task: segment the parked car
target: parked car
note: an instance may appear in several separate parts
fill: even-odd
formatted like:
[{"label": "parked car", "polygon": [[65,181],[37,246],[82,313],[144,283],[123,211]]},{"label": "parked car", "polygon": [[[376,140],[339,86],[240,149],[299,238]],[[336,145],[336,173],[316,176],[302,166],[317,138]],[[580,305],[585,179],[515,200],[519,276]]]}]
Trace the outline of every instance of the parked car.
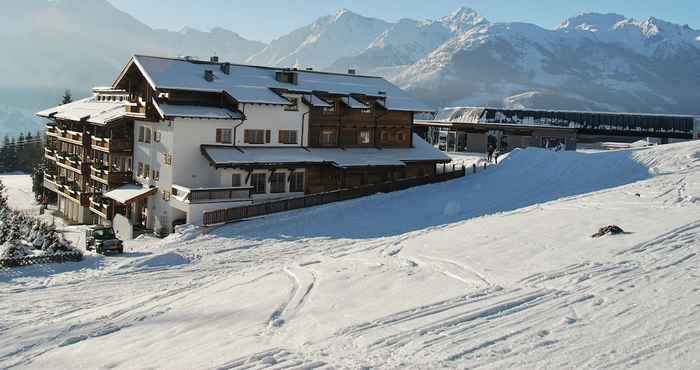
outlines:
[{"label": "parked car", "polygon": [[95,251],[96,253],[103,254],[117,253],[122,254],[124,250],[122,241],[118,239],[112,227],[100,226],[95,226],[85,231],[86,249],[90,251]]}]

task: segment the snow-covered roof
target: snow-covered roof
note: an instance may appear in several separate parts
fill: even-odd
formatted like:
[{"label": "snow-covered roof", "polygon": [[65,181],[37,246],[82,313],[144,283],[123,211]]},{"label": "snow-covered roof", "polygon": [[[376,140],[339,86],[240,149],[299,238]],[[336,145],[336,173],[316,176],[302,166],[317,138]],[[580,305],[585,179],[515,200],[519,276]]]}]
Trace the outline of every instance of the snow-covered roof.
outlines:
[{"label": "snow-covered roof", "polygon": [[96,96],[92,96],[87,98],[41,111],[35,114],[41,117],[61,119],[73,121],[84,121],[95,124],[102,125],[106,125],[123,117],[127,114],[125,106],[126,101],[98,101]]},{"label": "snow-covered roof", "polygon": [[[382,78],[365,76],[300,70],[293,72],[297,74],[296,84],[277,81],[276,74],[284,69],[234,64],[230,64],[230,74],[222,72],[221,63],[215,63],[137,55],[132,58],[132,62],[138,67],[151,86],[156,89],[172,89],[214,92],[226,92],[239,102],[289,105],[290,101],[271,90],[276,89],[304,93],[321,92],[340,95],[362,95],[376,97],[385,99],[384,105],[391,110],[421,112],[433,112],[432,108],[412,97],[401,89]],[[214,73],[213,81],[208,81],[203,77],[208,69]],[[114,84],[117,85],[124,74],[123,72]]]},{"label": "snow-covered roof", "polygon": [[414,134],[413,138],[414,148],[385,148],[381,149],[371,148],[310,148],[292,147],[288,148],[215,146],[207,145],[202,146],[203,153],[215,167],[232,167],[252,165],[270,165],[303,164],[313,163],[320,164],[326,163],[342,168],[377,166],[405,166],[406,162],[419,162],[424,161],[449,162],[450,158],[444,153],[436,149],[418,136]]},{"label": "snow-covered roof", "polygon": [[358,100],[351,96],[347,96],[349,97],[344,97],[342,100],[346,105],[353,109],[368,109],[369,107],[368,105]]},{"label": "snow-covered roof", "polygon": [[163,119],[180,118],[194,118],[217,119],[241,119],[243,115],[239,112],[233,111],[226,108],[185,105],[175,105],[154,101],[154,105]]},{"label": "snow-covered roof", "polygon": [[151,195],[157,191],[157,188],[146,188],[139,184],[128,184],[120,187],[104,194],[105,197],[112,199],[116,201],[121,204],[126,204],[140,198]]},{"label": "snow-covered roof", "polygon": [[324,100],[315,95],[311,94],[308,94],[303,96],[303,101],[312,106],[313,107],[327,108],[332,107],[332,105]]}]

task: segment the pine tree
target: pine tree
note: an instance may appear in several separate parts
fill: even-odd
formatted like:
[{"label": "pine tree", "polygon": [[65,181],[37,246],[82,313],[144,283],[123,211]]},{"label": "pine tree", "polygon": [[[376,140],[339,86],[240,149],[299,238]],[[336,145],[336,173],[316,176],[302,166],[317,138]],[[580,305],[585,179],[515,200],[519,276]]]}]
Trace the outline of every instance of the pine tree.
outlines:
[{"label": "pine tree", "polygon": [[70,90],[68,89],[66,89],[63,96],[62,100],[62,104],[64,105],[72,102],[72,95]]}]

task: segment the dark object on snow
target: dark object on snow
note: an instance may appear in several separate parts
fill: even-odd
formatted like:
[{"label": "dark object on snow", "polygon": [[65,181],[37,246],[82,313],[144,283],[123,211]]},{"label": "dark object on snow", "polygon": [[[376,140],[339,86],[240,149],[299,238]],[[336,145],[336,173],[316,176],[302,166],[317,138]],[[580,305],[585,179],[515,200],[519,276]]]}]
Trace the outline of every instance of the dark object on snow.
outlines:
[{"label": "dark object on snow", "polygon": [[641,197],[641,194],[639,193],[635,193],[636,198],[637,197]]},{"label": "dark object on snow", "polygon": [[624,230],[618,226],[616,225],[609,225],[611,226],[606,226],[599,229],[598,233],[597,233],[591,236],[595,238],[601,237],[607,235],[616,235],[623,234]]}]

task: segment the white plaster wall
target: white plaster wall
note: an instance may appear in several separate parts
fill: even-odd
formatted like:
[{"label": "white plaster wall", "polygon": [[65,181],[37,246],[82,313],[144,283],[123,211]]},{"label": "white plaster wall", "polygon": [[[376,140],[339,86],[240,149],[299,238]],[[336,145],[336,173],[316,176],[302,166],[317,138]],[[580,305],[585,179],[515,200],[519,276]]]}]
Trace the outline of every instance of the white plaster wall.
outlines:
[{"label": "white plaster wall", "polygon": [[[264,105],[254,104],[241,104],[240,108],[244,113],[247,119],[241,126],[236,129],[236,146],[308,146],[308,131],[309,107],[302,102],[300,95],[283,95],[286,97],[295,97],[299,99],[298,111],[285,111],[283,106]],[[271,130],[271,140],[270,144],[246,144],[244,141],[244,129],[258,129]],[[298,145],[280,144],[279,140],[278,130],[297,130]]]}]

